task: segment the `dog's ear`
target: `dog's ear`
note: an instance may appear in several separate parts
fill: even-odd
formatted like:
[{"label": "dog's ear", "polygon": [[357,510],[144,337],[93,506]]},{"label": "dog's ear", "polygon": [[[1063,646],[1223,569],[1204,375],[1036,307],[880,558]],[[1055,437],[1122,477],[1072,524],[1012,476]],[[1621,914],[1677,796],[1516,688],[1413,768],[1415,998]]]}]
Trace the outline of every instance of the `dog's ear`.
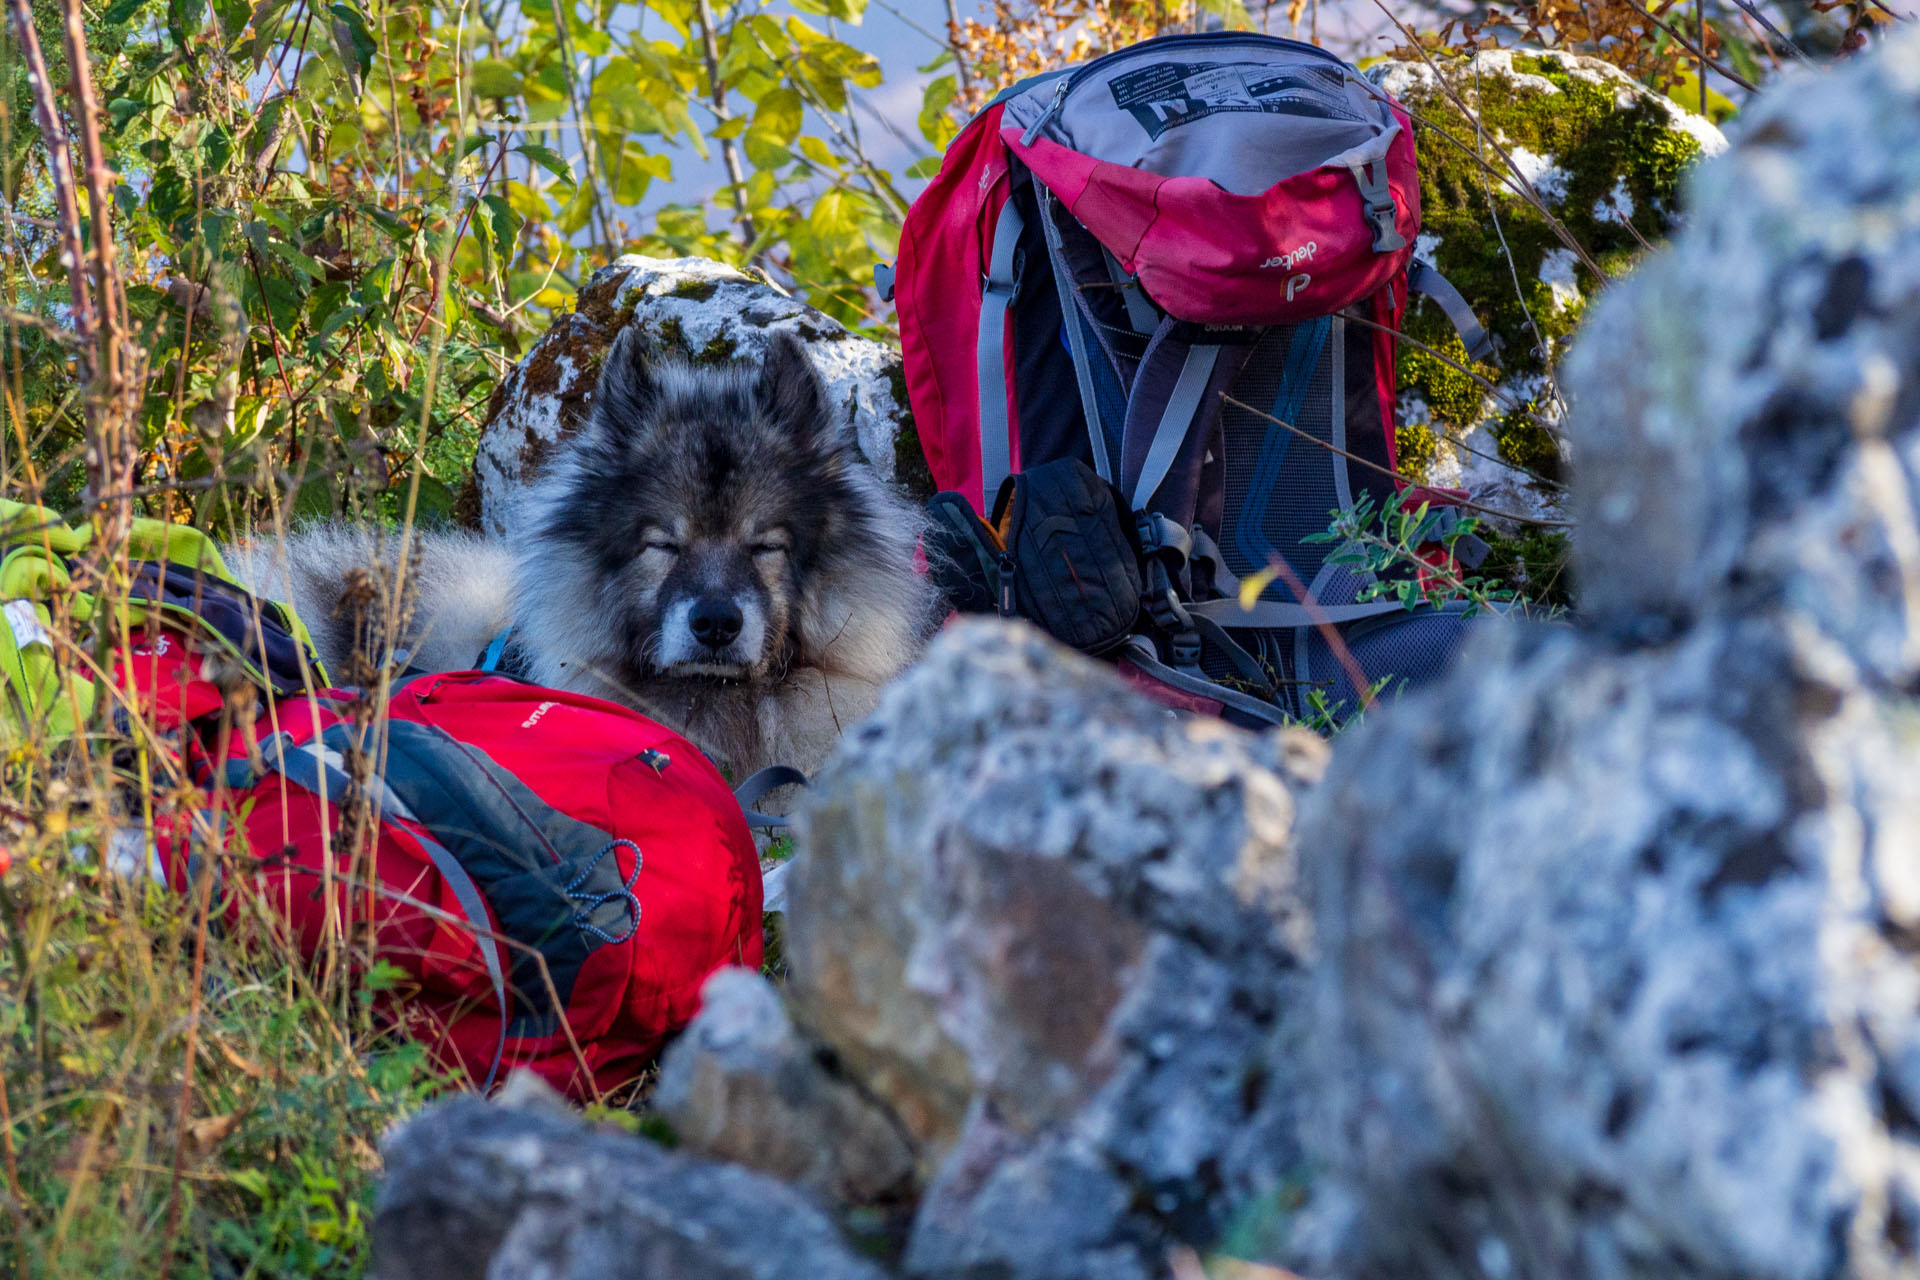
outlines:
[{"label": "dog's ear", "polygon": [[808,445],[829,450],[839,442],[828,410],[825,389],[802,343],[789,332],[774,333],[764,355],[756,392],[759,402],[775,423]]},{"label": "dog's ear", "polygon": [[650,356],[648,338],[639,325],[630,325],[619,334],[605,358],[597,388],[597,411],[601,422],[622,435],[649,421],[660,397],[660,383]]}]

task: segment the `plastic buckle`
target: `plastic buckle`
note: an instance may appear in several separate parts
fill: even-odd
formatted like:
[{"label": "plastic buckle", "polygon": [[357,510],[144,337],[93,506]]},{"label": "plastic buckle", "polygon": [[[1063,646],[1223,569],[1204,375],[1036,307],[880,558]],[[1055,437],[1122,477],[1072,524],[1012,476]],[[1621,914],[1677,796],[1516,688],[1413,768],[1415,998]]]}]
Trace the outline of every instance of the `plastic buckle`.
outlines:
[{"label": "plastic buckle", "polygon": [[1169,641],[1169,653],[1172,666],[1183,672],[1198,673],[1202,649],[1202,642],[1197,632],[1189,630],[1175,633]]}]

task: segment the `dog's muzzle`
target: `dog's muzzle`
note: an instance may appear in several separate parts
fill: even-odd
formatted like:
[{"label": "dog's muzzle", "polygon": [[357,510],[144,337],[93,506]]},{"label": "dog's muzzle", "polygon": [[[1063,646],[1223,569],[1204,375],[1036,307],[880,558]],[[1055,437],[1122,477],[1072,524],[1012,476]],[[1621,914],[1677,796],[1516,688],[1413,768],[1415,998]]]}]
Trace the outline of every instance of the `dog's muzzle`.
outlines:
[{"label": "dog's muzzle", "polygon": [[668,611],[662,627],[657,661],[663,673],[671,675],[702,675],[729,678],[747,676],[761,663],[765,650],[765,614],[757,601],[745,596],[705,595],[676,602]]}]

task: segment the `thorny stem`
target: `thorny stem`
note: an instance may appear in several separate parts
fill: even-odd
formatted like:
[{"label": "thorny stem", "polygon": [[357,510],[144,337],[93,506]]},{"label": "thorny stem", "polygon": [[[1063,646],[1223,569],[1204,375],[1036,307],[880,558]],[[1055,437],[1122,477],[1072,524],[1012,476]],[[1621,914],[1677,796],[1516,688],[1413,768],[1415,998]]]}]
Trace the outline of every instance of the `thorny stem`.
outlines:
[{"label": "thorny stem", "polygon": [[[715,21],[710,0],[697,0],[697,15],[700,25],[703,57],[708,75],[711,107],[716,117],[723,121],[733,118],[726,99],[726,86],[720,74],[720,59]],[[722,156],[729,179],[732,201],[749,246],[757,244],[758,234],[754,221],[747,209],[746,194],[746,177],[735,140],[729,137],[720,139]]]},{"label": "thorny stem", "polygon": [[8,0],[11,19],[27,66],[36,122],[48,154],[48,173],[55,200],[57,230],[61,241],[61,254],[69,273],[73,326],[86,348],[80,355],[81,382],[91,382],[94,369],[94,345],[98,337],[91,291],[87,288],[85,257],[79,232],[80,221],[67,138],[57,107],[28,0]]},{"label": "thorny stem", "polygon": [[957,72],[962,89],[970,92],[972,87],[971,73],[958,42],[961,29],[961,24],[956,0],[945,0],[949,34],[946,42],[954,55]]}]

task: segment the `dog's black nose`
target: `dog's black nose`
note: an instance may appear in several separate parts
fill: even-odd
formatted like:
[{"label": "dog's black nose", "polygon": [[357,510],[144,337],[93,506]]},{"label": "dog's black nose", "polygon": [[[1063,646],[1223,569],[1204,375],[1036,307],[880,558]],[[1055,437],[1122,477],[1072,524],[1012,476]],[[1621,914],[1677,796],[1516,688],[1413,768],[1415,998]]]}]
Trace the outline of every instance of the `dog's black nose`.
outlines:
[{"label": "dog's black nose", "polygon": [[743,624],[742,612],[733,601],[725,597],[709,596],[696,600],[689,619],[689,626],[696,640],[703,645],[716,650],[724,648],[733,642],[741,632]]}]

